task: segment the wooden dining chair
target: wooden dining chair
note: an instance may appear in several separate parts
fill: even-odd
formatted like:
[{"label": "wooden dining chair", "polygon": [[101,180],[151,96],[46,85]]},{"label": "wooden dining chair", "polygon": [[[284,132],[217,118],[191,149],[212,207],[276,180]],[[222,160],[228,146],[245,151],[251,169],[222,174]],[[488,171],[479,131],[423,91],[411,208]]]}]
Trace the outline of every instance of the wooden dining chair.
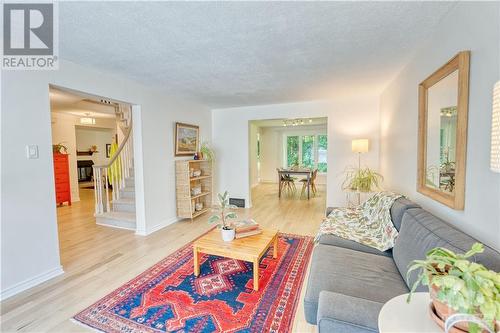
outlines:
[{"label": "wooden dining chair", "polygon": [[287,190],[288,194],[292,194],[296,192],[295,182],[294,184],[295,179],[289,175],[279,173],[280,169],[279,168],[275,169],[277,170],[279,177],[279,185],[282,190]]},{"label": "wooden dining chair", "polygon": [[[313,196],[316,196],[317,190],[316,185],[315,187],[315,182],[318,170],[319,169],[315,169],[312,173],[310,178],[310,182],[311,190],[313,194]],[[301,179],[300,181],[302,184],[301,197],[304,195],[308,185],[307,182],[307,178],[303,178],[305,179]]]}]

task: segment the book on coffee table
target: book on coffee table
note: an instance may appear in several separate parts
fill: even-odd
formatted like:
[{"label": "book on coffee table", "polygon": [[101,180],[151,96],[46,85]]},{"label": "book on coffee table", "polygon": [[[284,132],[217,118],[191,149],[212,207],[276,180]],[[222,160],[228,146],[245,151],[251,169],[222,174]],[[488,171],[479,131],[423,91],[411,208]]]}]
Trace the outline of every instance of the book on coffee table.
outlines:
[{"label": "book on coffee table", "polygon": [[236,233],[241,233],[253,231],[259,229],[259,224],[257,223],[252,219],[248,220],[244,220],[233,223],[235,230]]},{"label": "book on coffee table", "polygon": [[264,231],[260,228],[258,228],[256,229],[244,232],[236,232],[235,237],[237,239],[238,239],[255,235],[260,234]]}]

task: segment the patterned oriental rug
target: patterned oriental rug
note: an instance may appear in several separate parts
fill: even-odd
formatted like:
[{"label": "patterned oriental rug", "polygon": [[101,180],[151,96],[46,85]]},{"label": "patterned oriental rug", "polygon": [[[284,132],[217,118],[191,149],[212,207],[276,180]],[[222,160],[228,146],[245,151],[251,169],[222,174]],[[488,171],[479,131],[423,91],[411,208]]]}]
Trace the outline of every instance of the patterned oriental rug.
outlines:
[{"label": "patterned oriental rug", "polygon": [[201,273],[199,277],[193,276],[193,256],[191,242],[124,285],[73,317],[76,321],[98,331],[107,332],[264,332],[291,332],[294,317],[298,303],[302,284],[311,254],[313,242],[311,237],[286,234],[279,234],[278,258],[272,259],[272,246],[260,261],[260,291],[253,291],[253,278],[252,263],[210,255],[201,255]]}]

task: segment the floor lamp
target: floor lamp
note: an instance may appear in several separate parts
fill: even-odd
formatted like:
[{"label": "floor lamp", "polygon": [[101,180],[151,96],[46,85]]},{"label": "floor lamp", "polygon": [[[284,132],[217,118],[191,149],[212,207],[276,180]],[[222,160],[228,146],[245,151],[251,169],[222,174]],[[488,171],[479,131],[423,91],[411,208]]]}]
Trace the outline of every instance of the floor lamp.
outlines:
[{"label": "floor lamp", "polygon": [[[367,139],[356,139],[352,140],[352,152],[358,153],[358,173],[361,168],[361,154],[369,151],[369,140]],[[357,191],[358,205],[360,205],[361,199],[359,190]]]}]

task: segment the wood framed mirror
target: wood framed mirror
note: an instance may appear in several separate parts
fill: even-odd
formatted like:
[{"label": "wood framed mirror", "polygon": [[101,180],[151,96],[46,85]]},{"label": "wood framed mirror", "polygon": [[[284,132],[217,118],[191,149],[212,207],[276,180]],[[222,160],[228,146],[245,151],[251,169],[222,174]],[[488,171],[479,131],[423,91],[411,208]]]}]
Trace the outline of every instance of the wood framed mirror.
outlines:
[{"label": "wood framed mirror", "polygon": [[462,51],[422,82],[419,86],[419,111],[417,191],[456,210],[463,210],[465,201],[465,180],[468,112],[469,76],[470,51]]}]

